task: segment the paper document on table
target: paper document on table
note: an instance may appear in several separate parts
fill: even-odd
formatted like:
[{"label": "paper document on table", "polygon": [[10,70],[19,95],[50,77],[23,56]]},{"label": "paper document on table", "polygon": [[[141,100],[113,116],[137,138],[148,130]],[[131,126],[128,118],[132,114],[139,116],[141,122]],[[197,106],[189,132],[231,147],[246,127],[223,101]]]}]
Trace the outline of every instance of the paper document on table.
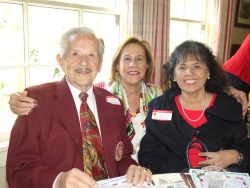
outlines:
[{"label": "paper document on table", "polygon": [[177,188],[182,184],[180,183],[170,183],[157,185],[153,185],[151,182],[149,185],[145,182],[143,185],[139,184],[138,185],[128,184],[126,180],[126,176],[119,176],[121,177],[112,178],[104,180],[97,181],[98,187],[99,188],[104,188],[119,187],[134,188],[138,187],[143,188],[147,188],[151,187],[158,188]]},{"label": "paper document on table", "polygon": [[106,179],[104,180],[97,181],[98,188],[101,187],[99,188],[104,187],[114,186],[118,185],[127,184],[126,180],[126,176],[121,176],[119,177]]}]

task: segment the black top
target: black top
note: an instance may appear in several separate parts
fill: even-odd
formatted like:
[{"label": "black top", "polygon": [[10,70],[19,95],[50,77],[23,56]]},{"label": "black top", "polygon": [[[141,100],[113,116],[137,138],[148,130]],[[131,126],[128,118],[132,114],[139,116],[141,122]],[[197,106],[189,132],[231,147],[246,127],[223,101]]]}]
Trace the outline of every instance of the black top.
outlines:
[{"label": "black top", "polygon": [[[174,97],[181,93],[170,90],[167,90],[163,95],[154,99],[149,105],[149,112],[145,121],[147,128],[145,136],[142,138],[138,155],[139,163],[140,165],[150,169],[154,174],[179,172],[184,169],[188,168],[185,149],[189,141],[190,141],[195,137],[204,143],[209,151],[213,152],[225,149],[235,149],[242,153],[244,157],[244,159],[241,165],[230,165],[233,166],[240,167],[241,171],[250,173],[250,142],[246,125],[243,120],[242,113],[242,106],[232,97],[224,93],[217,93],[217,97],[215,98],[214,105],[205,110],[204,114],[207,120],[207,122],[196,128],[194,128],[186,122],[179,112],[175,103]],[[158,110],[172,110],[172,121],[163,121],[151,120],[153,109]]]}]

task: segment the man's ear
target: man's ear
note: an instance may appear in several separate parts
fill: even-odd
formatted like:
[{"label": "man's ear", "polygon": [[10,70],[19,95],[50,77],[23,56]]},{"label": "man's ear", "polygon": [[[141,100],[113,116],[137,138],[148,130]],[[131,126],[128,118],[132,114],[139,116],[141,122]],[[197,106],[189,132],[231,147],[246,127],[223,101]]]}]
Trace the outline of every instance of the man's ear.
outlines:
[{"label": "man's ear", "polygon": [[98,72],[102,71],[101,70],[103,61],[100,61],[99,64],[98,68]]},{"label": "man's ear", "polygon": [[60,55],[58,54],[56,57],[56,59],[62,70],[64,73],[64,62]]}]

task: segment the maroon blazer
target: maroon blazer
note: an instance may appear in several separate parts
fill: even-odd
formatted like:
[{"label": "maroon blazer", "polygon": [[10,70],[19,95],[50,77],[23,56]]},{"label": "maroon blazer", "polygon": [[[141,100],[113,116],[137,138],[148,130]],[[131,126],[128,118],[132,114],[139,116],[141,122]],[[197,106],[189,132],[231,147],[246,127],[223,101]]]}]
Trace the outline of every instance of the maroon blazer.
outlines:
[{"label": "maroon blazer", "polygon": [[[79,120],[75,104],[71,93],[65,78],[58,82],[53,82],[27,88],[28,95],[38,101],[39,108],[33,110],[31,114],[27,116],[19,116],[16,121],[12,129],[11,134],[6,166],[7,174],[7,180],[10,188],[15,187],[51,187],[57,175],[61,172],[68,171],[73,168],[83,169],[82,139]],[[114,177],[124,175],[131,164],[138,165],[131,157],[132,145],[127,135],[125,126],[124,107],[122,102],[119,98],[121,105],[115,105],[107,102],[105,97],[114,95],[103,89],[94,87],[94,92],[96,100],[102,138],[104,154],[109,177]],[[121,141],[124,143],[124,150],[123,155],[120,161],[115,161],[115,152],[117,144]]]}]

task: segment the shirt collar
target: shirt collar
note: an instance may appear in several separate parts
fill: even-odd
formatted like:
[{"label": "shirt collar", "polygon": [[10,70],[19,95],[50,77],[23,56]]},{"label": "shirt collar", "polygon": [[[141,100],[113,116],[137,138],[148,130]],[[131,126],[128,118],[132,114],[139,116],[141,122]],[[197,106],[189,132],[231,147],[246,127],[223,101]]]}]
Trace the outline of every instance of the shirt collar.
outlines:
[{"label": "shirt collar", "polygon": [[[80,100],[79,96],[82,91],[81,91],[73,86],[73,85],[69,83],[67,79],[66,80],[67,82],[70,90],[75,100],[78,98]],[[95,101],[94,98],[95,100],[93,88],[93,83],[92,85],[87,92],[88,96],[87,102],[88,101]]]}]

